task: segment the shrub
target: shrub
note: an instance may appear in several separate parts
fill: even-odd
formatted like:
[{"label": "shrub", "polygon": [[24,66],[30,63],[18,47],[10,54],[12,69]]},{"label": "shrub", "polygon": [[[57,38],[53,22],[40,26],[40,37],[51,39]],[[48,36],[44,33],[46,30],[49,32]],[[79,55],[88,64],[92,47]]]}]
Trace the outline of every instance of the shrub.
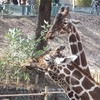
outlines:
[{"label": "shrub", "polygon": [[[1,61],[0,59],[0,77],[3,78],[4,78],[6,74],[9,74],[10,76],[10,78],[15,79],[18,77],[22,78],[20,79],[24,78],[24,80],[28,80],[29,78],[28,72],[27,74],[26,72],[26,68],[22,66],[28,58],[32,58],[42,55],[47,49],[47,47],[44,47],[44,50],[40,50],[35,52],[34,53],[33,52],[35,48],[37,46],[41,39],[45,39],[45,35],[44,37],[45,32],[47,32],[49,27],[51,26],[47,23],[49,22],[44,21],[45,23],[44,27],[43,25],[42,28],[43,26],[43,31],[41,32],[41,36],[38,40],[37,38],[37,42],[35,39],[35,35],[27,35],[27,37],[25,38],[22,37],[22,34],[19,29],[9,29],[8,32],[5,37],[6,37],[7,40],[8,38],[8,45],[6,53],[6,57],[5,55]],[[33,53],[33,55],[31,54]]]},{"label": "shrub", "polygon": [[[92,0],[75,0],[75,6],[91,6],[91,4]],[[100,5],[100,0],[98,0],[98,1]]]}]

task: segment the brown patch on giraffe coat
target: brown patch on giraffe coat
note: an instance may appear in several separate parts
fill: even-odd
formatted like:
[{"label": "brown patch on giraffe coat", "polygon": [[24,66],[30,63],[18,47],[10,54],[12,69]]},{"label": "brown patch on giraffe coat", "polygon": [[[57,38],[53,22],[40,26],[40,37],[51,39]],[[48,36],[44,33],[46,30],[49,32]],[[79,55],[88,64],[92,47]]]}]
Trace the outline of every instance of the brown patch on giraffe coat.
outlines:
[{"label": "brown patch on giraffe coat", "polygon": [[86,92],[81,96],[82,100],[90,100],[90,99],[87,93]]},{"label": "brown patch on giraffe coat", "polygon": [[70,88],[68,86],[67,90],[70,91]]},{"label": "brown patch on giraffe coat", "polygon": [[62,66],[58,66],[58,69],[62,70]]},{"label": "brown patch on giraffe coat", "polygon": [[51,70],[53,70],[53,66],[49,66]]},{"label": "brown patch on giraffe coat", "polygon": [[63,78],[66,76],[64,74],[60,74],[60,77]]},{"label": "brown patch on giraffe coat", "polygon": [[73,92],[72,91],[68,94],[71,99],[73,96]]},{"label": "brown patch on giraffe coat", "polygon": [[75,93],[75,98],[78,99],[79,99],[78,95],[76,94]]},{"label": "brown patch on giraffe coat", "polygon": [[59,69],[58,71],[57,69],[57,73],[60,73]]},{"label": "brown patch on giraffe coat", "polygon": [[99,100],[100,98],[100,88],[95,88],[94,90],[89,92],[93,99],[95,100]]},{"label": "brown patch on giraffe coat", "polygon": [[64,67],[65,67],[65,65],[61,65]]},{"label": "brown patch on giraffe coat", "polygon": [[71,83],[69,82],[70,78],[69,76],[68,76],[66,77],[66,81],[69,85]]},{"label": "brown patch on giraffe coat", "polygon": [[70,74],[70,71],[65,68],[64,69],[63,71],[66,73],[64,74]]},{"label": "brown patch on giraffe coat", "polygon": [[62,80],[61,79],[60,75],[59,77],[57,73],[58,79],[58,80]]},{"label": "brown patch on giraffe coat", "polygon": [[82,62],[81,62],[83,66],[86,66],[87,64],[86,58],[84,52],[84,51],[80,54],[80,58]]},{"label": "brown patch on giraffe coat", "polygon": [[92,81],[96,84],[100,86],[100,84],[95,81],[92,77],[93,76],[91,76],[86,72],[79,67],[75,62],[71,61],[70,65],[71,63],[73,67],[74,65],[74,69],[75,67],[77,70],[83,74]]},{"label": "brown patch on giraffe coat", "polygon": [[62,80],[60,76],[59,78],[59,83],[63,84],[62,83]]},{"label": "brown patch on giraffe coat", "polygon": [[53,80],[58,81],[58,75],[55,73],[51,71],[48,71],[48,73],[52,79],[55,79]]},{"label": "brown patch on giraffe coat", "polygon": [[76,32],[76,37],[78,41],[80,41],[80,37],[78,32]]},{"label": "brown patch on giraffe coat", "polygon": [[90,88],[94,86],[94,85],[89,79],[85,78],[82,83],[82,86],[86,89],[92,89]]},{"label": "brown patch on giraffe coat", "polygon": [[77,45],[73,44],[74,45],[70,45],[72,53],[73,54],[77,54],[78,52],[78,50]]},{"label": "brown patch on giraffe coat", "polygon": [[76,38],[74,34],[72,34],[69,38],[69,42],[76,42]]},{"label": "brown patch on giraffe coat", "polygon": [[73,26],[73,31],[75,34],[76,30],[75,26],[71,25]]},{"label": "brown patch on giraffe coat", "polygon": [[78,42],[78,45],[79,49],[78,47],[79,51],[82,51],[82,43],[80,42]]},{"label": "brown patch on giraffe coat", "polygon": [[54,67],[54,71],[57,71],[57,68]]},{"label": "brown patch on giraffe coat", "polygon": [[78,79],[81,79],[82,78],[82,74],[76,70],[72,73],[72,77],[73,76]]},{"label": "brown patch on giraffe coat", "polygon": [[73,100],[77,100],[75,99],[70,99]]},{"label": "brown patch on giraffe coat", "polygon": [[76,60],[74,62],[78,65],[80,65],[80,57],[78,56]]},{"label": "brown patch on giraffe coat", "polygon": [[74,68],[72,65],[67,65],[67,68],[72,71]]},{"label": "brown patch on giraffe coat", "polygon": [[100,93],[100,87],[96,88],[93,90],[98,93]]},{"label": "brown patch on giraffe coat", "polygon": [[72,77],[71,79],[71,83],[69,84],[75,85],[79,85],[79,81]]},{"label": "brown patch on giraffe coat", "polygon": [[78,87],[72,87],[72,89],[78,93],[78,94],[82,92],[83,90],[81,86],[76,86]]}]

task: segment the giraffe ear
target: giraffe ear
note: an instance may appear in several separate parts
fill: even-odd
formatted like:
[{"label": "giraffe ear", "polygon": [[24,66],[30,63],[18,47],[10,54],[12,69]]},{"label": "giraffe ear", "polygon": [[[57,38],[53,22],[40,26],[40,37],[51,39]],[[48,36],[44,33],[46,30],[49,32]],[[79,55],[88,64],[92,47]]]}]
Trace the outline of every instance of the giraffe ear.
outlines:
[{"label": "giraffe ear", "polygon": [[76,27],[79,26],[83,25],[81,24],[83,23],[79,20],[71,19],[70,20]]},{"label": "giraffe ear", "polygon": [[71,59],[71,61],[73,61],[77,59],[77,56],[75,55],[71,55],[73,56],[67,57]]},{"label": "giraffe ear", "polygon": [[72,61],[73,61],[78,57],[75,55],[72,56],[63,58],[62,62],[60,63],[67,63],[67,64],[71,62]]},{"label": "giraffe ear", "polygon": [[73,56],[67,57],[60,57],[62,58],[57,57],[55,60],[55,64],[68,64],[72,61],[73,61],[78,57],[74,55]]}]

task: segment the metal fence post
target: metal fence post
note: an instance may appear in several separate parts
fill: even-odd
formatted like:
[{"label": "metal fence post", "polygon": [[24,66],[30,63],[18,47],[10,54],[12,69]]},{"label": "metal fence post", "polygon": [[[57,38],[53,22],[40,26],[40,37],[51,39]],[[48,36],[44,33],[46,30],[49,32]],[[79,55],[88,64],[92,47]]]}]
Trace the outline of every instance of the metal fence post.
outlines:
[{"label": "metal fence post", "polygon": [[45,93],[44,100],[48,100],[48,96],[47,91],[48,93],[48,88],[49,87],[45,86]]},{"label": "metal fence post", "polygon": [[7,73],[6,75],[6,79],[5,84],[7,84],[9,80],[9,74]]},{"label": "metal fence post", "polygon": [[16,82],[18,86],[19,82],[19,77],[17,77],[17,82]]},{"label": "metal fence post", "polygon": [[35,83],[38,84],[39,79],[39,75],[37,74],[36,76]]}]

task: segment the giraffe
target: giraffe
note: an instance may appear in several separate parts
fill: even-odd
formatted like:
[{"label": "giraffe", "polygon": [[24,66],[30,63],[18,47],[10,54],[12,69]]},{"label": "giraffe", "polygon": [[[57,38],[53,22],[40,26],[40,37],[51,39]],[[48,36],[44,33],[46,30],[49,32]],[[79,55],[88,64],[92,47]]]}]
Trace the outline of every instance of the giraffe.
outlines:
[{"label": "giraffe", "polygon": [[52,39],[60,34],[67,34],[68,38],[68,40],[72,54],[75,55],[77,55],[78,56],[76,60],[75,61],[76,64],[78,65],[85,71],[90,75],[91,75],[90,72],[90,71],[87,65],[87,62],[85,54],[82,43],[81,39],[79,35],[79,33],[76,27],[75,28],[75,24],[78,24],[79,22],[80,21],[71,20],[73,19],[68,19],[67,17],[69,14],[69,8],[67,7],[64,8],[63,6],[63,10],[61,10],[62,8],[60,9],[53,22],[53,23],[50,28],[46,36],[47,39]]},{"label": "giraffe", "polygon": [[[70,87],[70,89],[74,91],[80,98],[80,100],[99,100],[100,98],[100,86],[88,73],[83,70],[74,62],[73,62],[77,57],[78,56],[74,57],[76,56],[69,57],[65,57],[61,58],[62,57],[56,57],[54,60],[51,56],[47,57],[49,56],[45,56],[47,60],[46,61],[47,65],[48,64],[48,70],[54,71],[58,76],[59,77],[61,77]],[[52,66],[50,63],[49,65],[48,63],[50,59],[51,62],[51,58],[54,64],[54,62],[57,64]]]},{"label": "giraffe", "polygon": [[63,58],[64,56],[65,55],[61,54],[61,52],[64,48],[65,50],[65,46],[61,46],[59,47],[54,51],[49,51],[51,50],[45,51],[47,52],[43,54],[43,55],[33,59],[29,62],[28,60],[27,64],[25,64],[27,69],[31,70],[33,68],[37,68],[35,69],[40,70],[44,72],[56,83],[64,90],[70,100],[82,100],[80,98],[69,86],[62,78],[63,77],[58,76],[54,71],[55,71],[55,69],[51,70],[48,70],[47,66],[50,65],[54,66],[55,64],[52,59],[50,60],[46,59],[47,56],[47,59],[50,54],[51,56],[50,57],[54,58],[59,57]]}]

